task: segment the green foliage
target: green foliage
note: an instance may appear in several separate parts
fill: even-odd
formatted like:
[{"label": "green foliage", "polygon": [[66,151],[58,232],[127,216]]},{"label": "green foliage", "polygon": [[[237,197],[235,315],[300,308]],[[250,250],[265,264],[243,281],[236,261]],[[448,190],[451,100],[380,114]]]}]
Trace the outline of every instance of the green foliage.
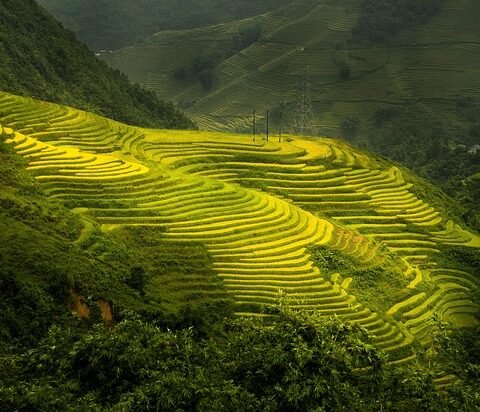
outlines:
[{"label": "green foliage", "polygon": [[438,11],[444,2],[444,0],[363,0],[360,4],[361,13],[359,18],[357,24],[352,31],[353,38],[357,41],[383,42],[396,35],[402,30],[424,23]]},{"label": "green foliage", "polygon": [[341,121],[340,125],[341,131],[344,137],[351,139],[356,135],[360,127],[361,122],[359,118],[351,116],[347,116]]},{"label": "green foliage", "polygon": [[352,294],[360,298],[371,306],[383,311],[387,310],[401,295],[405,293],[404,289],[407,284],[401,272],[401,264],[397,257],[393,256],[386,256],[384,262],[381,264],[366,265],[346,254],[325,246],[316,246],[309,249],[316,266],[320,269],[322,275],[328,278],[335,273],[339,273],[343,278],[350,277],[353,279],[350,289]]},{"label": "green foliage", "polygon": [[474,98],[470,96],[462,96],[457,99],[456,104],[456,109],[458,114],[463,117],[467,120],[474,122],[479,120],[479,115],[478,106]]},{"label": "green foliage", "polygon": [[350,78],[351,74],[351,68],[346,62],[342,61],[341,61],[337,63],[338,68],[339,78],[344,81],[348,80]]},{"label": "green foliage", "polygon": [[[385,356],[371,345],[364,331],[335,319],[326,319],[315,313],[294,312],[284,297],[272,317],[231,319],[232,308],[218,284],[205,246],[197,243],[162,241],[163,228],[143,227],[115,230],[109,237],[98,232],[83,250],[74,245],[77,218],[61,207],[45,200],[40,192],[27,189],[31,183],[14,154],[4,155],[0,168],[12,169],[7,182],[2,182],[1,194],[9,193],[11,202],[25,206],[0,210],[0,261],[0,368],[0,403],[6,410],[29,411],[132,411],[147,410],[170,411],[304,411],[449,410],[475,410],[478,406],[478,390],[466,384],[459,390],[443,395],[435,391],[433,384],[434,371],[415,363],[403,368],[387,365]],[[319,247],[311,253],[326,271],[348,271],[354,266],[353,277],[363,276],[365,289],[385,281],[390,267],[359,267],[354,259]],[[466,336],[452,341],[441,329],[435,344],[436,357],[441,357],[445,347],[472,380],[479,369],[476,354],[461,347],[473,338]],[[91,319],[86,322],[69,315],[67,306],[70,287],[81,292],[91,309]],[[102,324],[97,304],[99,298],[111,302],[118,323],[107,327]],[[57,217],[53,224],[43,218],[54,212]],[[145,292],[141,297],[125,283]],[[66,223],[75,230],[63,232]]]},{"label": "green foliage", "polygon": [[480,229],[480,182],[468,178],[480,171],[480,153],[469,153],[468,143],[470,139],[468,130],[450,132],[432,120],[416,121],[414,113],[409,110],[394,109],[386,107],[377,110],[372,120],[373,124],[365,126],[357,137],[362,140],[368,134],[367,148],[401,163],[412,169],[421,176],[426,178],[433,182],[445,192],[457,201],[446,200],[446,195],[425,182],[415,179],[415,185],[412,190],[423,190],[422,198],[434,205],[444,212],[448,209],[455,209],[456,216],[462,216],[469,225]]},{"label": "green foliage", "polygon": [[[355,271],[355,276],[357,283],[357,287],[361,289],[368,288],[380,288],[380,283],[389,283],[389,281],[395,282],[397,276],[393,276],[385,268],[380,266],[370,268],[362,269]],[[405,286],[403,283],[401,286]]]},{"label": "green foliage", "polygon": [[1,374],[0,400],[12,410],[27,411],[93,410],[222,411],[226,410],[259,411],[316,411],[433,410],[465,410],[479,406],[471,392],[465,391],[455,397],[447,397],[435,391],[432,382],[433,373],[417,364],[402,368],[387,366],[384,355],[369,345],[362,330],[339,321],[295,312],[282,299],[276,319],[269,320],[240,318],[227,324],[222,339],[198,341],[191,329],[167,331],[132,314],[109,330],[99,324],[85,331],[73,323],[67,327],[53,327],[45,338],[30,351],[0,355],[0,361],[9,363],[8,373],[3,369]]},{"label": "green foliage", "polygon": [[0,58],[2,62],[0,69],[0,90],[8,91],[16,94],[31,96],[82,108],[125,122],[146,126],[172,128],[193,128],[193,124],[171,104],[160,101],[153,92],[147,91],[137,85],[131,85],[125,75],[108,67],[105,63],[98,60],[91,51],[77,41],[74,35],[65,29],[32,0],[5,0],[0,5]]},{"label": "green foliage", "polygon": [[352,258],[347,255],[328,247],[322,246],[317,246],[310,249],[313,259],[318,267],[319,267],[330,273],[338,271],[351,271],[358,262],[355,262]]},{"label": "green foliage", "polygon": [[476,249],[458,246],[442,246],[442,253],[437,257],[437,261],[445,267],[470,271],[472,273],[478,273],[480,270],[480,251]]},{"label": "green foliage", "polygon": [[208,90],[212,89],[214,81],[214,75],[213,71],[217,62],[219,61],[218,57],[206,57],[202,56],[195,59],[192,64],[188,67],[178,68],[174,73],[174,78],[180,81],[196,80],[200,82],[204,90]]},{"label": "green foliage", "polygon": [[374,122],[376,126],[381,126],[386,122],[393,119],[396,116],[397,112],[394,108],[390,108],[386,107],[384,108],[379,108],[375,110],[373,117]]},{"label": "green foliage", "polygon": [[162,237],[164,229],[153,227],[125,227],[112,232],[112,239],[115,245],[122,245],[121,249],[128,258],[128,262],[135,262],[125,279],[126,284],[140,292],[144,300],[149,306],[141,311],[146,318],[158,320],[158,316],[163,317],[161,324],[173,328],[195,326],[198,334],[205,335],[210,333],[215,324],[230,316],[233,311],[233,301],[228,296],[221,281],[212,268],[212,259],[205,246],[201,243],[165,241]]},{"label": "green foliage", "polygon": [[234,35],[233,40],[233,51],[236,52],[240,51],[261,40],[262,30],[261,26],[256,25],[249,27],[241,28],[238,33]]},{"label": "green foliage", "polygon": [[176,244],[162,241],[163,228],[136,228],[108,236],[95,229],[80,247],[75,242],[81,234],[82,224],[78,216],[71,213],[58,204],[46,200],[29,174],[23,170],[24,164],[18,156],[8,151],[0,155],[0,238],[0,296],[0,343],[32,345],[42,338],[52,324],[68,323],[71,292],[74,289],[83,296],[89,306],[92,324],[101,319],[97,302],[103,300],[110,302],[116,317],[131,309],[141,313],[147,319],[153,319],[170,328],[196,326],[196,333],[205,335],[213,330],[215,322],[220,322],[232,313],[232,303],[211,266],[211,259],[203,245],[186,243]]},{"label": "green foliage", "polygon": [[127,285],[138,291],[143,295],[145,294],[145,286],[147,282],[147,276],[145,271],[143,267],[139,265],[134,265],[130,270],[130,274],[126,281]]},{"label": "green foliage", "polygon": [[202,86],[204,91],[209,91],[215,86],[215,76],[214,72],[215,68],[221,61],[226,59],[261,39],[261,27],[255,25],[242,28],[232,36],[232,45],[231,49],[224,49],[221,53],[217,52],[203,55],[195,58],[189,66],[177,68],[172,75],[178,81],[199,81]]}]

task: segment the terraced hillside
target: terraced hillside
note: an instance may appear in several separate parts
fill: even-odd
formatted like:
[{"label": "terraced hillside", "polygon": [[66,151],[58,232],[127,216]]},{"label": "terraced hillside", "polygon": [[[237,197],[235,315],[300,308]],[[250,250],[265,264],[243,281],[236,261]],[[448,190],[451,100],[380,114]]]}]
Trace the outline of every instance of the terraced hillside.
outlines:
[{"label": "terraced hillside", "polygon": [[[324,138],[313,141],[286,135],[282,141],[211,132],[151,130],[132,127],[75,109],[2,93],[0,97],[1,137],[28,161],[28,168],[48,196],[62,201],[86,219],[81,241],[86,244],[93,225],[107,231],[133,226],[163,228],[166,241],[198,241],[205,245],[212,256],[215,270],[235,300],[238,313],[260,315],[262,308],[276,302],[280,290],[291,297],[293,307],[315,310],[326,316],[336,315],[364,327],[376,345],[386,350],[392,362],[403,362],[415,356],[415,344],[429,344],[434,313],[456,327],[476,325],[479,308],[470,300],[470,293],[478,288],[480,281],[474,272],[450,265],[438,257],[450,247],[480,248],[480,238],[444,215],[420,196],[415,182],[406,181],[404,172],[397,167],[358,151],[340,141]],[[318,253],[325,250],[352,260],[358,270],[329,270],[318,262]],[[381,267],[393,268],[387,275]]]},{"label": "terraced hillside", "polygon": [[[480,6],[476,0],[446,0],[441,11],[426,24],[404,32],[387,45],[356,46],[345,42],[349,38],[358,18],[358,3],[350,0],[330,1],[297,0],[272,12],[242,21],[187,31],[170,31],[158,33],[142,43],[104,56],[108,63],[128,74],[131,80],[141,83],[162,97],[174,100],[189,113],[204,130],[250,131],[252,110],[263,113],[267,108],[279,112],[282,106],[284,128],[292,128],[296,103],[300,96],[305,60],[307,64],[314,117],[313,131],[326,135],[338,135],[342,132],[340,126],[346,118],[356,118],[367,124],[377,111],[401,113],[402,109],[408,109],[410,121],[436,120],[444,130],[460,130],[466,121],[458,112],[457,104],[460,98],[480,99],[479,66],[479,28]],[[214,67],[212,87],[205,89],[199,80],[193,77],[186,79],[174,75],[180,70],[190,68],[196,59],[210,60]],[[240,51],[232,49],[233,39],[242,29],[259,26],[263,32],[260,40]]]}]

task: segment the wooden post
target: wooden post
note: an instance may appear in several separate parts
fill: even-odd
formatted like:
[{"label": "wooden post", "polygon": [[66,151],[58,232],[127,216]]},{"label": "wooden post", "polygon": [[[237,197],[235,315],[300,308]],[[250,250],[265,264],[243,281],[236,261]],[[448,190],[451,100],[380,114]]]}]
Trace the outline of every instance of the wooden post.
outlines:
[{"label": "wooden post", "polygon": [[279,142],[281,142],[282,136],[282,113],[280,110],[279,126]]},{"label": "wooden post", "polygon": [[269,139],[269,110],[267,110],[266,113],[266,140],[268,143]]}]

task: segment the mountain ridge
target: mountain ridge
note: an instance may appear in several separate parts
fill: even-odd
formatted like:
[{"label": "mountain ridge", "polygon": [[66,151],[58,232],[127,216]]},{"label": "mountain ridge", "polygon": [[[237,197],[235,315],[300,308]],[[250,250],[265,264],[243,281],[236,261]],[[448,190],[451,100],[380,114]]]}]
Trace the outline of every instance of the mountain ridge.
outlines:
[{"label": "mountain ridge", "polygon": [[5,0],[0,5],[0,56],[2,63],[0,70],[0,90],[32,96],[88,109],[126,122],[161,127],[194,127],[193,123],[171,104],[160,101],[154,94],[128,82],[126,77],[97,59],[92,52],[76,40],[75,36],[54,19],[33,0]]},{"label": "mountain ridge", "polygon": [[[103,49],[109,50],[134,44],[155,32],[172,29],[182,29],[202,26],[245,18],[254,15],[276,8],[279,4],[286,3],[286,0],[265,0],[257,1],[243,0],[232,2],[217,0],[184,1],[180,3],[175,1],[167,0],[158,1],[154,0],[123,0],[95,2],[74,0],[67,3],[56,0],[39,0],[39,2],[68,27],[75,31],[79,37],[94,50],[99,51]],[[126,20],[131,22],[127,25],[123,24]]]}]

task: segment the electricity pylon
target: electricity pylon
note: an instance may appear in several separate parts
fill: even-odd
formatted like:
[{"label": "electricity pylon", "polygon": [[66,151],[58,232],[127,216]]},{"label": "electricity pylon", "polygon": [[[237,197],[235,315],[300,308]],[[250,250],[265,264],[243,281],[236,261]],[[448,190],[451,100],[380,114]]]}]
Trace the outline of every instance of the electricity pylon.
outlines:
[{"label": "electricity pylon", "polygon": [[313,110],[312,104],[310,96],[309,83],[309,79],[308,75],[306,55],[305,54],[304,66],[304,70],[300,93],[297,103],[296,110],[294,118],[295,124],[295,132],[300,135],[312,134],[312,130]]}]

